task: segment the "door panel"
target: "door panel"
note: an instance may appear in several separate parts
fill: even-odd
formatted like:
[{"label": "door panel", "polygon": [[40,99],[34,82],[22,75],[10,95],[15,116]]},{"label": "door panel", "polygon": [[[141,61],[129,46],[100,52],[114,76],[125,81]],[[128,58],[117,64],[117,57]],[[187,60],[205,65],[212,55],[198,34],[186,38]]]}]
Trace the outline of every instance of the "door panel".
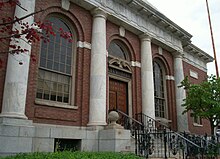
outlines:
[{"label": "door panel", "polygon": [[127,84],[128,83],[124,82],[118,80],[112,79],[110,77],[109,84],[109,110],[112,110],[116,108],[125,113],[128,114],[127,103]]}]

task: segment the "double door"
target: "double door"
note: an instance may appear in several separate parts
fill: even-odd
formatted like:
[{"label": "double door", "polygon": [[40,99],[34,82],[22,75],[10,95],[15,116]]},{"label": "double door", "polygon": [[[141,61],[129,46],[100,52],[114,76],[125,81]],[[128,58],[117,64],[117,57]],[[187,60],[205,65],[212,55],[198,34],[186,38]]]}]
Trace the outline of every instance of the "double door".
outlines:
[{"label": "double door", "polygon": [[128,84],[129,83],[118,80],[110,78],[109,83],[109,110],[115,110],[117,109],[127,114],[128,114]]}]

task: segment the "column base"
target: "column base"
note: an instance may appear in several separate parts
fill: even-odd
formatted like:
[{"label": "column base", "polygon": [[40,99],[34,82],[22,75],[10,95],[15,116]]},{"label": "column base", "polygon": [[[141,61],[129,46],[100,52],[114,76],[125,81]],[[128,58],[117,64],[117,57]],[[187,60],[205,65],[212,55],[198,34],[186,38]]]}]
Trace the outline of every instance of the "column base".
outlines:
[{"label": "column base", "polygon": [[8,117],[4,117],[0,116],[0,125],[9,125],[24,126],[31,126],[33,122],[31,121],[33,120],[21,119]]},{"label": "column base", "polygon": [[100,130],[104,129],[104,127],[108,124],[105,122],[91,122],[87,124],[88,128],[88,129],[95,130]]},{"label": "column base", "polygon": [[24,114],[12,113],[14,112],[10,113],[6,113],[2,112],[0,115],[0,118],[4,117],[3,118],[5,117],[8,118],[24,119],[28,119]]},{"label": "column base", "polygon": [[90,122],[86,125],[89,126],[104,126],[108,124],[105,122]]}]

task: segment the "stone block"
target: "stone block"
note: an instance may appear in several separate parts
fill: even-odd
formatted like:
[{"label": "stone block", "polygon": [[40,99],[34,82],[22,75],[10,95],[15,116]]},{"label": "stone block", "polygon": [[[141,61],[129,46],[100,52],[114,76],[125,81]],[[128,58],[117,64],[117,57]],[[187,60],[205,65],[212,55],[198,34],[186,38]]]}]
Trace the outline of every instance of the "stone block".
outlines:
[{"label": "stone block", "polygon": [[36,125],[35,128],[35,137],[50,137],[51,129],[50,127],[42,126],[40,126]]},{"label": "stone block", "polygon": [[4,125],[0,125],[0,136],[19,136],[19,127],[18,126]]},{"label": "stone block", "polygon": [[19,136],[24,137],[34,137],[35,133],[35,128],[31,126],[23,126],[19,127]]},{"label": "stone block", "polygon": [[116,148],[115,150],[115,144],[116,146],[115,140],[111,139],[113,140],[100,140],[99,143],[99,151],[111,151],[115,152]]},{"label": "stone block", "polygon": [[96,139],[98,140],[99,136],[98,130],[91,131],[87,130],[86,133],[86,137],[84,138],[89,139],[93,140]]},{"label": "stone block", "polygon": [[106,130],[100,130],[99,133],[99,138],[100,140],[105,139],[130,139],[130,130],[120,129],[108,129]]},{"label": "stone block", "polygon": [[4,136],[0,136],[0,144],[1,142],[0,151],[0,155],[9,154],[24,153],[31,152],[32,150],[32,138],[20,137],[14,137]]},{"label": "stone block", "polygon": [[86,137],[86,132],[85,130],[81,130],[77,128],[61,127],[57,127],[55,128],[51,128],[51,137],[54,138],[66,138],[77,139],[81,139]]},{"label": "stone block", "polygon": [[54,139],[50,138],[51,139],[47,138],[33,138],[33,151],[36,152],[54,152]]},{"label": "stone block", "polygon": [[81,151],[90,151],[97,152],[98,150],[98,143],[99,145],[98,139],[94,140],[96,139],[92,140],[88,139],[86,140],[82,140],[81,143]]},{"label": "stone block", "polygon": [[106,130],[100,130],[99,133],[99,151],[108,151],[119,152],[123,152],[128,151],[133,152],[133,150],[131,150],[131,141],[132,141],[130,136],[130,132],[129,130],[119,129],[108,129]]}]

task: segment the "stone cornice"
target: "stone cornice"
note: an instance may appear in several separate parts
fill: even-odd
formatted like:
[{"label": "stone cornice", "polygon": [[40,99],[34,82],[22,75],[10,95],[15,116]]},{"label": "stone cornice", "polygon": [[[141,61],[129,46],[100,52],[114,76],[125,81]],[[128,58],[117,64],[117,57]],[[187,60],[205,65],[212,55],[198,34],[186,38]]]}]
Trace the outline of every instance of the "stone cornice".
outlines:
[{"label": "stone cornice", "polygon": [[163,14],[160,12],[148,2],[146,2],[142,0],[124,0],[129,6],[138,10],[138,12],[139,12],[146,16],[150,19],[166,29],[170,31],[176,35],[178,37],[183,40],[190,40],[192,37],[192,35],[176,24],[168,18]]},{"label": "stone cornice", "polygon": [[202,60],[207,63],[210,62],[211,62],[215,59],[207,53],[202,50],[194,45],[192,44],[190,44],[188,45],[183,48],[184,52],[191,54],[192,54],[192,56],[196,57]]},{"label": "stone cornice", "polygon": [[[173,26],[169,30],[169,24],[164,26],[160,24],[161,22],[156,19],[152,18],[156,17],[153,14],[156,14],[158,11],[154,13],[152,12],[152,17],[151,16],[147,14],[151,12],[146,3],[145,3],[140,0],[101,0],[103,1],[95,0],[69,0],[72,2],[83,7],[84,8],[91,11],[95,9],[93,8],[98,8],[108,14],[108,20],[109,20],[116,24],[125,28],[125,29],[135,33],[135,34],[140,35],[144,33],[152,37],[152,40],[157,41],[160,43],[162,43],[167,46],[170,50],[177,50],[182,49],[182,43],[181,38],[186,37],[188,37],[184,39],[190,39],[192,35],[188,35],[186,31],[183,35],[183,31],[174,29],[172,28],[178,28]],[[133,7],[134,4],[137,4],[137,6]],[[178,34],[181,33],[180,35]]]},{"label": "stone cornice", "polygon": [[123,27],[127,30],[131,31],[138,35],[146,34],[150,36],[152,42],[161,46],[169,51],[173,52],[185,49],[193,47],[199,54],[198,56],[207,63],[213,61],[213,58],[203,51],[192,44],[191,45],[191,41],[192,35],[176,24],[160,12],[147,1],[139,0],[101,0],[103,1],[97,0],[69,0],[72,2],[83,7],[88,10],[94,10],[94,8],[98,8],[100,10],[104,11],[108,16],[108,20],[109,20],[116,24]]}]

